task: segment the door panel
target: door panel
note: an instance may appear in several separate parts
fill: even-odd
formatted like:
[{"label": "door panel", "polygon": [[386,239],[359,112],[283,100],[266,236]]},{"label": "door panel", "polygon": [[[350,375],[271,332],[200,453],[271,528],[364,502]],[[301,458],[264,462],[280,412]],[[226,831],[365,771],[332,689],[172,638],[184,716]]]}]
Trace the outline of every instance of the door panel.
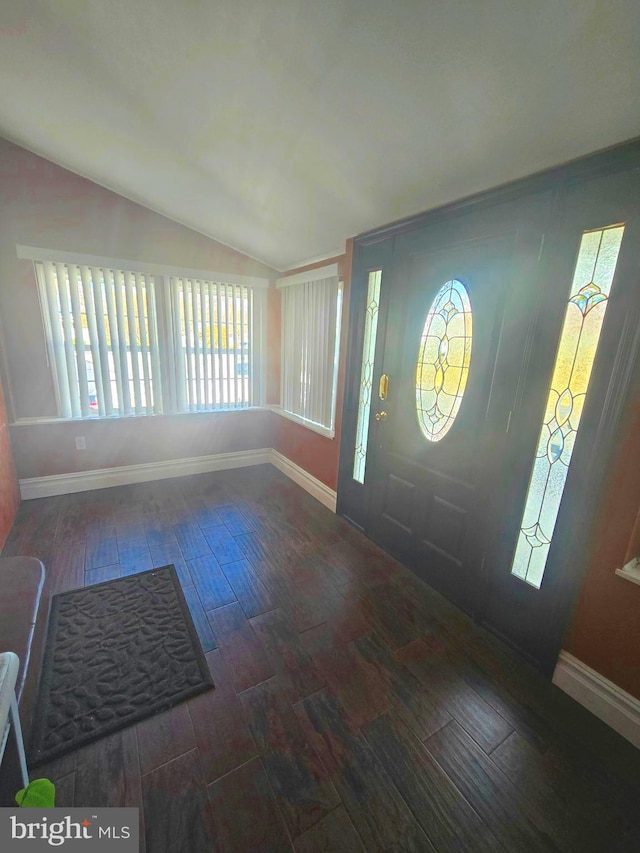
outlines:
[{"label": "door panel", "polygon": [[[529,223],[530,229],[518,228],[509,208],[441,225],[429,232],[411,236],[397,243],[391,285],[394,297],[389,305],[381,370],[390,376],[389,398],[383,402],[387,418],[372,425],[375,447],[375,481],[368,518],[367,534],[408,564],[417,574],[468,611],[478,615],[486,593],[482,559],[488,530],[484,511],[494,483],[492,436],[505,430],[518,378],[502,368],[502,361],[513,361],[514,353],[506,350],[501,334],[511,301],[508,297],[512,281],[522,273],[531,254],[539,250],[541,202],[530,205],[520,224]],[[416,366],[425,320],[436,294],[452,278],[462,283],[469,296],[471,311],[471,354],[468,375],[457,416],[442,439],[430,442],[419,426],[416,408]],[[444,363],[437,353],[437,363],[451,369],[447,359],[453,348],[453,339],[445,346]],[[503,380],[499,393],[492,387],[498,374]]]}]

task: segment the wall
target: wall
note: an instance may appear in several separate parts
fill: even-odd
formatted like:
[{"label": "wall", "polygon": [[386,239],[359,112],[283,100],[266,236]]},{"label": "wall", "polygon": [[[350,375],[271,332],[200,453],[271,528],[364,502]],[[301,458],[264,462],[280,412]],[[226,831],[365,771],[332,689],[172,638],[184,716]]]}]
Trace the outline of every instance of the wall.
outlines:
[{"label": "wall", "polygon": [[638,475],[638,460],[640,456],[640,402],[636,396],[624,422],[622,439],[606,486],[606,496],[599,514],[599,521],[584,583],[577,602],[571,627],[565,646],[573,655],[640,700],[640,587],[614,574],[615,569],[621,567],[635,555],[640,555],[640,534],[638,527],[640,500],[640,479]]},{"label": "wall", "polygon": [[[353,241],[348,239],[345,255],[288,271],[285,275],[291,275],[324,266],[330,263],[338,263],[339,275],[344,280],[340,354],[338,371],[335,437],[331,439],[314,432],[303,426],[280,416],[274,415],[274,448],[332,489],[337,488],[342,416],[342,411],[347,349],[349,291]],[[272,325],[268,335],[274,340],[280,340],[280,318],[279,291],[272,297],[273,303],[270,318]],[[270,402],[279,403],[279,381],[275,395],[275,381],[272,385],[274,395]]]},{"label": "wall", "polygon": [[[36,477],[214,454],[242,450],[269,448],[273,443],[272,428],[274,415],[266,410],[248,411],[181,414],[120,419],[100,419],[77,422],[71,425],[64,423],[13,425],[11,429],[14,445],[16,467],[20,478]],[[83,435],[86,440],[86,451],[76,451],[74,435]]]},{"label": "wall", "polygon": [[[0,310],[4,331],[7,402],[10,420],[56,416],[54,391],[47,356],[32,262],[17,259],[16,244],[191,268],[275,278],[275,270],[130,201],[4,140],[0,140]],[[162,416],[137,420],[125,419],[100,424],[83,422],[81,434],[77,422],[11,427],[19,477],[25,477],[126,464],[126,460],[147,461],[270,446],[270,419],[258,412],[197,416],[194,422]],[[80,434],[88,435],[88,451],[76,453],[74,436]]]}]

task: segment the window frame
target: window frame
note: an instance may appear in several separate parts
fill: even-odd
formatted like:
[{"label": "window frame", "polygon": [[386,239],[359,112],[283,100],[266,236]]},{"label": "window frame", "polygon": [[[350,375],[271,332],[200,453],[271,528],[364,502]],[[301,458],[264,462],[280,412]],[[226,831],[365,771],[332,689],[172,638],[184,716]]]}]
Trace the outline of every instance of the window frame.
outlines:
[{"label": "window frame", "polygon": [[280,309],[281,323],[281,361],[280,384],[280,404],[269,407],[277,414],[329,439],[335,439],[337,397],[337,389],[339,369],[342,323],[344,308],[344,282],[339,273],[339,268],[337,262],[307,271],[279,278],[276,282],[277,289],[282,291],[291,286],[315,282],[336,277],[337,283],[335,337],[332,348],[333,358],[333,369],[331,383],[331,399],[330,410],[331,418],[329,426],[314,421],[284,407],[283,402],[285,357],[285,335],[283,309],[282,304]]},{"label": "window frame", "polygon": [[[164,415],[210,414],[263,409],[266,384],[266,294],[269,287],[269,279],[265,277],[247,276],[231,273],[186,268],[111,257],[81,254],[22,245],[16,245],[18,259],[33,261],[47,356],[47,360],[54,391],[57,411],[55,416],[35,419],[57,422],[115,420],[139,417],[160,417]],[[154,278],[156,285],[156,299],[161,392],[165,404],[160,412],[116,414],[95,414],[67,417],[61,414],[60,381],[53,356],[51,320],[39,279],[34,264],[45,262],[123,270],[132,273],[143,273]],[[250,374],[250,404],[242,406],[201,408],[196,411],[178,408],[177,375],[178,367],[174,344],[174,331],[176,320],[173,315],[171,295],[171,280],[176,278],[205,280],[219,284],[244,286],[252,293],[251,342],[253,369]]]}]

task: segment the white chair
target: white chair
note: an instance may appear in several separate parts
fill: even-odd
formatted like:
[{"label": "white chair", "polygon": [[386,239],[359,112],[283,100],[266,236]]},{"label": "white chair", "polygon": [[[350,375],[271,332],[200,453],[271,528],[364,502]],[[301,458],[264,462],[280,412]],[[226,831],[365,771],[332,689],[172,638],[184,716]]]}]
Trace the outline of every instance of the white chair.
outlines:
[{"label": "white chair", "polygon": [[17,702],[16,689],[20,663],[18,656],[12,652],[0,653],[0,764],[3,757],[9,734],[12,727],[16,741],[19,758],[22,781],[25,788],[29,783],[29,779],[26,758]]}]

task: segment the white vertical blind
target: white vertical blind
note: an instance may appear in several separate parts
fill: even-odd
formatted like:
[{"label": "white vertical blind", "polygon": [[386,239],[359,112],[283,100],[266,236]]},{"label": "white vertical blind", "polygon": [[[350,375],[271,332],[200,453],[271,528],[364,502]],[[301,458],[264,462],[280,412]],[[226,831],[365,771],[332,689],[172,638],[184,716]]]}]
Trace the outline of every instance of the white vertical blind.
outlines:
[{"label": "white vertical blind", "polygon": [[160,365],[160,353],[158,324],[155,287],[157,282],[153,281],[150,288],[151,298],[145,293],[148,314],[149,349],[151,360],[151,385],[154,408],[158,412],[163,410],[163,402],[162,375]]},{"label": "white vertical blind", "polygon": [[246,286],[181,277],[171,277],[170,282],[174,308],[174,335],[177,393],[181,408],[190,411],[242,408],[255,405],[253,384],[250,380],[254,368],[253,359],[254,347],[251,338],[250,320],[252,305],[252,289]]},{"label": "white vertical blind", "polygon": [[282,380],[281,405],[284,410],[329,429],[333,428],[335,389],[335,376],[337,364],[337,340],[339,288],[337,275],[282,287]]},{"label": "white vertical blind", "polygon": [[98,365],[101,369],[96,369],[94,377],[97,388],[96,394],[99,414],[104,415],[108,404],[103,380],[104,376],[102,367],[96,319],[96,310],[90,271],[87,267],[81,267],[80,272],[82,284],[82,292],[86,309],[86,314],[90,343],[92,365]]},{"label": "white vertical blind", "polygon": [[48,262],[36,266],[39,284],[41,292],[44,296],[44,303],[47,309],[44,313],[45,323],[51,347],[52,360],[58,394],[58,402],[61,416],[70,418],[72,412],[70,391],[66,365],[66,351],[63,332],[58,321],[60,313],[56,273],[53,263]]},{"label": "white vertical blind", "polygon": [[[107,332],[106,319],[108,315],[107,299],[102,297],[105,289],[104,271],[96,267],[91,267],[88,287],[94,298],[95,318],[95,324],[98,341],[98,355],[97,362],[100,366],[99,374],[102,378],[101,388],[104,398],[104,414],[110,416],[114,414],[114,398],[112,393],[109,358],[109,344],[107,340]],[[116,372],[119,370],[117,352],[114,355],[114,367]],[[91,282],[97,282],[96,287],[92,286]],[[86,274],[83,278],[83,287],[85,282]],[[99,414],[103,413],[101,408]]]},{"label": "white vertical blind", "polygon": [[55,266],[55,279],[60,306],[60,315],[62,322],[62,332],[64,344],[64,359],[59,366],[60,373],[65,376],[69,391],[71,410],[69,416],[76,417],[80,416],[80,406],[79,395],[76,391],[78,383],[77,367],[74,358],[74,350],[72,325],[70,309],[70,299],[68,289],[68,279],[66,265],[58,263]]},{"label": "white vertical blind", "polygon": [[47,260],[43,250],[18,249],[31,252],[34,260],[60,418],[143,415],[167,411],[204,411],[255,406],[262,404],[264,366],[260,358],[264,345],[265,281],[238,276],[228,282],[203,279],[194,271],[151,275],[133,261],[130,270],[91,256],[80,256]]},{"label": "white vertical blind", "polygon": [[46,311],[46,322],[57,383],[60,415],[66,418],[108,415],[150,414],[161,410],[161,395],[154,278],[141,273],[69,263],[37,262],[36,271]]}]

